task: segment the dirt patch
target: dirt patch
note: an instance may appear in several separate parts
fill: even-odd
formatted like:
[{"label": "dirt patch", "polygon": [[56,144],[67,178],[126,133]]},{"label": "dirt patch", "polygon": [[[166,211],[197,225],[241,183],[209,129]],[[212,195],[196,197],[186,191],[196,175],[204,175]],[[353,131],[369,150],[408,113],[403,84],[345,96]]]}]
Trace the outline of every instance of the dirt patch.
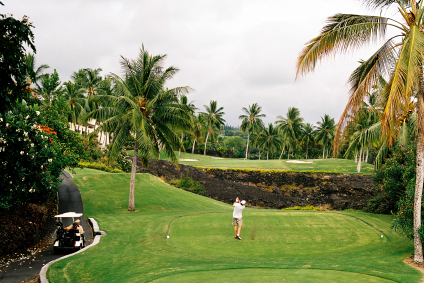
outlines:
[{"label": "dirt patch", "polygon": [[314,162],[306,161],[293,160],[289,160],[285,162],[290,163],[309,163],[310,164]]},{"label": "dirt patch", "polygon": [[179,159],[179,161],[200,161],[197,159]]},{"label": "dirt patch", "polygon": [[[414,257],[412,256],[407,258],[406,258],[403,260],[404,262],[405,263],[421,272],[424,276],[424,264],[418,264],[414,263]],[[419,281],[422,283],[424,283],[424,277]]]}]

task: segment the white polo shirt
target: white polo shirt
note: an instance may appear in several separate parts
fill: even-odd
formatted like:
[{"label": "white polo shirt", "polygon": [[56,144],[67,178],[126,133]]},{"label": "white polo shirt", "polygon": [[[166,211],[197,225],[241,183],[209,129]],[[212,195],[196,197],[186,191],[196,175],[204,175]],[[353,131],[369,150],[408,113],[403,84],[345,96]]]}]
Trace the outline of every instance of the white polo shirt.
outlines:
[{"label": "white polo shirt", "polygon": [[234,205],[233,203],[234,209],[233,214],[233,218],[236,218],[241,219],[242,217],[242,212],[245,207],[246,206],[244,206],[239,203],[235,203]]}]

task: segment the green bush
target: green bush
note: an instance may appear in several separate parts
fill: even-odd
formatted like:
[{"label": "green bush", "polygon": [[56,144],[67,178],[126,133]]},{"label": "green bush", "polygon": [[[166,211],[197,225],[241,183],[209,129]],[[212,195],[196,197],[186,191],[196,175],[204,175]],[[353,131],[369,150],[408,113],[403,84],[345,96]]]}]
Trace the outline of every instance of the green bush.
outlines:
[{"label": "green bush", "polygon": [[222,157],[226,157],[227,155],[228,150],[224,147],[219,147],[217,150],[220,154]]},{"label": "green bush", "polygon": [[416,160],[415,156],[416,152],[416,142],[413,141],[407,145],[401,144],[395,147],[390,157],[386,159],[384,164],[377,170],[373,176],[373,179],[377,186],[376,189],[380,191],[379,195],[370,201],[371,202],[363,209],[368,212],[386,214],[397,214],[399,207],[399,200],[406,197],[406,192],[408,187],[415,188],[415,176]]},{"label": "green bush", "polygon": [[322,211],[323,209],[316,207],[308,205],[309,206],[299,206],[284,208],[281,210],[313,210]]},{"label": "green bush", "polygon": [[100,170],[111,173],[125,173],[121,170],[116,168],[111,168],[105,165],[105,164],[93,162],[80,162],[79,161],[78,166],[82,168],[87,168]]},{"label": "green bush", "polygon": [[182,177],[182,175],[180,179],[170,181],[170,184],[176,187],[203,195],[204,193],[204,191],[199,182],[194,181],[191,177],[187,175],[186,177]]},{"label": "green bush", "polygon": [[57,131],[47,126],[47,122],[45,118],[45,109],[35,103],[42,103],[37,99],[32,100],[30,103],[24,102],[16,105],[13,111],[10,111],[0,116],[0,188],[0,210],[6,210],[13,206],[28,203],[42,203],[47,200],[55,197],[59,185],[61,181],[59,177],[62,171],[66,167],[71,167],[76,164],[75,157],[72,153],[64,154],[63,150],[66,146],[61,141]]}]

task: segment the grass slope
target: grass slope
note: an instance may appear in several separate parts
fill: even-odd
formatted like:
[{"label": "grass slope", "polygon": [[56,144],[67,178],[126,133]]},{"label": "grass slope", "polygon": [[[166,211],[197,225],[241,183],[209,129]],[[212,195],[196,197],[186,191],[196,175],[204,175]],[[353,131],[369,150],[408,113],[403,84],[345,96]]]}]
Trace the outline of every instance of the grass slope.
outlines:
[{"label": "grass slope", "polygon": [[[194,166],[217,168],[224,168],[222,169],[233,168],[260,169],[271,170],[303,171],[308,171],[323,172],[321,171],[355,174],[357,165],[353,160],[343,159],[336,159],[332,158],[326,159],[303,159],[300,161],[311,162],[313,163],[297,163],[287,162],[288,160],[284,159],[280,160],[276,159],[270,160],[248,160],[228,158],[220,158],[195,154],[185,153],[181,153],[181,157],[179,157],[179,163],[187,165]],[[364,162],[361,165],[361,174],[371,174],[374,170],[374,166]],[[184,161],[184,159],[195,159],[198,161]],[[133,154],[133,151],[128,151],[128,154]],[[168,158],[162,154],[162,159]],[[175,153],[178,157],[178,152]]]},{"label": "grass slope", "polygon": [[82,253],[54,264],[49,268],[48,275],[50,282],[228,282],[241,275],[244,282],[418,282],[421,276],[419,272],[403,263],[403,259],[414,251],[412,242],[391,231],[392,216],[371,214],[350,211],[338,212],[264,210],[246,208],[244,212],[244,226],[242,232],[242,241],[235,241],[231,224],[232,206],[169,186],[150,174],[138,174],[136,179],[135,202],[137,211],[132,213],[127,211],[130,174],[99,174],[77,169],[74,180],[81,190],[86,216],[96,218],[102,230],[107,232],[98,245]]}]

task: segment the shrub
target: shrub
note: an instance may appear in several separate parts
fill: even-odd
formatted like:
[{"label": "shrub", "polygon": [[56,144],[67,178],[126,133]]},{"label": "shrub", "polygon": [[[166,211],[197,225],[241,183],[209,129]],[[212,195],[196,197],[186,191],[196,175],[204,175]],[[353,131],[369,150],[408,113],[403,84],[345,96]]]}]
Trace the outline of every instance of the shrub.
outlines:
[{"label": "shrub", "polygon": [[187,175],[186,177],[182,177],[182,175],[179,180],[174,180],[170,181],[170,184],[176,187],[203,195],[204,193],[204,191],[199,182],[194,181],[191,177]]},{"label": "shrub", "polygon": [[227,155],[228,150],[224,147],[219,147],[217,150],[220,154],[222,157],[226,157]]},{"label": "shrub", "polygon": [[398,205],[400,199],[406,197],[406,193],[408,186],[415,189],[415,176],[416,160],[415,156],[416,152],[416,142],[413,141],[407,145],[400,144],[395,147],[390,157],[386,159],[384,164],[375,173],[373,177],[377,189],[381,192],[378,196],[371,200],[364,210],[368,212],[385,214],[396,213],[398,212],[399,204]]},{"label": "shrub", "polygon": [[281,210],[313,210],[322,211],[323,209],[316,207],[308,205],[309,206],[299,206],[284,208]]},{"label": "shrub", "polygon": [[38,105],[28,105],[25,101],[22,104],[18,104],[13,111],[0,116],[0,186],[2,189],[0,192],[0,211],[9,209],[12,206],[28,203],[41,203],[49,199],[53,199],[61,181],[59,178],[61,172],[68,164],[70,160],[67,156],[63,156],[61,144],[57,136],[57,132],[50,128],[43,125],[45,121],[42,115],[38,115],[43,111]]},{"label": "shrub", "polygon": [[79,167],[84,168],[88,168],[100,170],[111,173],[125,173],[121,170],[116,168],[111,168],[102,163],[90,162],[79,162],[78,165]]}]

